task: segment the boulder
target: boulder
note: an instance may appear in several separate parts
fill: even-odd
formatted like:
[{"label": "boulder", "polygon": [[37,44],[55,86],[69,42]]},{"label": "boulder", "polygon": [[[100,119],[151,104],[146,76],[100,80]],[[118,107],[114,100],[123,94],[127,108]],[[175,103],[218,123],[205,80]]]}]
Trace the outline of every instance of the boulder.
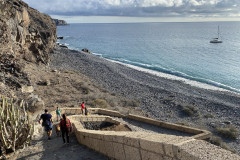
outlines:
[{"label": "boulder", "polygon": [[85,48],[83,49],[82,50],[82,51],[87,53],[91,53],[91,51],[89,49]]},{"label": "boulder", "polygon": [[37,112],[43,109],[44,109],[45,105],[44,106],[44,101],[36,95],[32,94],[31,94],[28,99],[28,111],[32,112],[33,113]]}]

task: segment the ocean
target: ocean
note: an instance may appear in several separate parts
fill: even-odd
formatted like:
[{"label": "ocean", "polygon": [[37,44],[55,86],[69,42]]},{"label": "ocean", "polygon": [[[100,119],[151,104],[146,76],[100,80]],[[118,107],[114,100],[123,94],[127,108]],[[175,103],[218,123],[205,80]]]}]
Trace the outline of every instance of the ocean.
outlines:
[{"label": "ocean", "polygon": [[[58,36],[62,36],[65,38],[57,41],[66,45],[71,49],[80,50],[84,48],[88,48],[94,54],[113,61],[126,64],[143,70],[166,75],[170,77],[175,77],[198,84],[203,84],[240,93],[240,22],[167,22],[163,23],[110,23],[72,24],[65,26],[58,26],[57,31]],[[217,37],[217,27],[220,26],[220,37],[223,43],[215,44],[208,42],[213,38]]]}]

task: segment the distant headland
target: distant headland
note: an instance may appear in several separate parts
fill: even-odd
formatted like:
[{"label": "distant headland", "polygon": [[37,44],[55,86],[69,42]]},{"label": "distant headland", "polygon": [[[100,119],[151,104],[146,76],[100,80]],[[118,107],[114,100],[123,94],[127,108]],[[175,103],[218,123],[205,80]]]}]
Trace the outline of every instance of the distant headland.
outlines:
[{"label": "distant headland", "polygon": [[54,23],[58,26],[65,25],[67,25],[67,22],[65,20],[53,19],[52,19]]}]

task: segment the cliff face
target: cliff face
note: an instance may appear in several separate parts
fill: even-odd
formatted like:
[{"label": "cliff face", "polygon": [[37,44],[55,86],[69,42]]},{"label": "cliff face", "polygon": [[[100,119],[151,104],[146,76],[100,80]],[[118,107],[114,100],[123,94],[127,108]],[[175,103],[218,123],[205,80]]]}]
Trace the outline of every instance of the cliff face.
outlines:
[{"label": "cliff face", "polygon": [[52,20],[50,16],[40,13],[36,10],[30,7],[25,3],[20,0],[0,0],[0,29],[1,27],[0,34],[0,55],[11,55],[11,57],[19,59],[24,59],[31,62],[37,62],[35,63],[41,62],[47,64],[49,60],[48,55],[51,51],[52,52],[55,45],[56,39],[56,27]]},{"label": "cliff face", "polygon": [[52,19],[54,23],[58,26],[63,25],[67,25],[67,22],[63,20],[53,19]]},{"label": "cliff face", "polygon": [[55,46],[57,37],[56,34],[56,25],[52,21],[51,17],[47,15],[43,14],[32,8],[27,5],[27,4],[20,0],[0,0],[0,95],[5,95],[9,97],[13,97],[17,95],[21,95],[23,90],[25,86],[31,86],[30,75],[23,70],[30,64],[48,64],[49,60],[49,55],[53,50]]}]

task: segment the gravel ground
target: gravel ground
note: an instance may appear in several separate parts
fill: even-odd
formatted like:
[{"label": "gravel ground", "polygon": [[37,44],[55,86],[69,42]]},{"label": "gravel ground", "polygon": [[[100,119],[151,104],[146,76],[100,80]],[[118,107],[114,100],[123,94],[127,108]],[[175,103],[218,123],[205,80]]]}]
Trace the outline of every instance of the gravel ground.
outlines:
[{"label": "gravel ground", "polygon": [[172,135],[188,137],[188,136],[192,136],[194,135],[190,134],[174,130],[164,128],[156,126],[151,125],[146,123],[136,121],[127,119],[126,118],[122,118],[112,117],[114,119],[124,124],[128,125],[129,128],[133,131],[140,131],[152,133],[158,133]]},{"label": "gravel ground", "polygon": [[[231,124],[240,129],[240,123],[239,119],[240,115],[240,95],[236,93],[204,89],[188,85],[181,81],[172,80],[160,77],[147,73],[135,70],[120,64],[111,62],[107,60],[97,56],[76,51],[57,47],[54,54],[51,55],[51,62],[50,67],[58,69],[65,69],[80,72],[92,79],[97,83],[101,85],[106,89],[119,95],[140,101],[140,108],[149,114],[153,118],[168,122],[179,123],[183,122],[191,126],[206,129],[215,133],[215,127],[222,127],[227,125],[225,124]],[[181,111],[182,105],[193,105],[200,115],[198,118],[184,115]],[[237,140],[226,140],[231,147],[236,149],[240,154],[240,136],[238,136]],[[213,118],[205,118],[206,113],[207,114],[213,115]]]}]

